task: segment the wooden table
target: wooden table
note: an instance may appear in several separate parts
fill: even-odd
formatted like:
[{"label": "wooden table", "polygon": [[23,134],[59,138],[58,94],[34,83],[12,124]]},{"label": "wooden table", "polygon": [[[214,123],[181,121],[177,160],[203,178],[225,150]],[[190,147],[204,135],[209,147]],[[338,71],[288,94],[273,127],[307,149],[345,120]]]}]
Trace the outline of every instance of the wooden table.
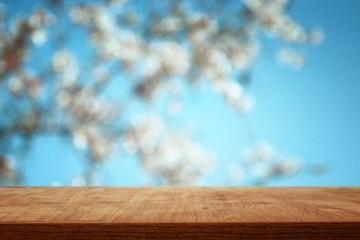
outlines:
[{"label": "wooden table", "polygon": [[360,187],[70,187],[1,187],[0,192],[0,239],[157,239],[257,239],[261,238],[272,239],[290,239],[294,238],[305,239],[360,239]]}]

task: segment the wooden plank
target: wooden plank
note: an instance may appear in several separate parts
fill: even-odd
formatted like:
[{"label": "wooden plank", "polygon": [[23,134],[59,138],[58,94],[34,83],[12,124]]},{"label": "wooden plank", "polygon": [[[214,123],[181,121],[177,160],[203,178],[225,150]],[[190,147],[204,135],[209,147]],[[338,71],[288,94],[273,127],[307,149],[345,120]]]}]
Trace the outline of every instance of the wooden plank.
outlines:
[{"label": "wooden plank", "polygon": [[325,239],[360,239],[360,187],[70,187],[1,187],[0,192],[0,239],[131,239],[135,238],[148,239],[160,238],[165,239],[239,239],[256,238],[279,239]]}]

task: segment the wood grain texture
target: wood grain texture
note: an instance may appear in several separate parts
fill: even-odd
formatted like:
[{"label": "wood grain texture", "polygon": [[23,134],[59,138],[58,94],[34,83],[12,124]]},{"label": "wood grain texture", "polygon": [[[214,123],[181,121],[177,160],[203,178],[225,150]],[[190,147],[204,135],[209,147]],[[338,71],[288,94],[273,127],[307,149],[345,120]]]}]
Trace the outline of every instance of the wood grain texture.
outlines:
[{"label": "wood grain texture", "polygon": [[156,238],[169,239],[256,239],[260,238],[273,239],[360,239],[360,187],[70,187],[1,187],[0,192],[0,239],[152,239]]}]

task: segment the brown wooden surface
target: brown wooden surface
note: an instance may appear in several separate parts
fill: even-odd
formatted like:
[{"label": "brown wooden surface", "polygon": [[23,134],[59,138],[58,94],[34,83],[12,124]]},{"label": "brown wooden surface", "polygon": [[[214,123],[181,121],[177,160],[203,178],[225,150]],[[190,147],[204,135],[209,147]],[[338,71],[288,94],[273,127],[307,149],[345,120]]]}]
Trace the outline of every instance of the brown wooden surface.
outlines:
[{"label": "brown wooden surface", "polygon": [[298,238],[302,239],[347,238],[360,239],[360,187],[151,187],[1,187],[0,192],[0,239],[132,239],[136,238],[189,239],[257,238],[284,239]]}]

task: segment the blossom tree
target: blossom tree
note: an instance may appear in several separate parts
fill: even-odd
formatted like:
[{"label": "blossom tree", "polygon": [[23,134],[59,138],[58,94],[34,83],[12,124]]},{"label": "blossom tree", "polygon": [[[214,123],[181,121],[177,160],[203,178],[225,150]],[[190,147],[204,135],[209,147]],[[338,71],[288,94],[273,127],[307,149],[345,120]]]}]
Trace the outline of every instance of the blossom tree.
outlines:
[{"label": "blossom tree", "polygon": [[[0,179],[5,184],[24,184],[21,172],[16,166],[22,163],[35,138],[40,135],[53,134],[72,142],[71,146],[84,153],[90,166],[101,164],[120,149],[137,156],[145,171],[160,180],[158,184],[175,185],[196,185],[219,162],[215,160],[216,154],[206,149],[192,137],[191,132],[177,129],[170,125],[163,115],[149,112],[140,116],[130,117],[124,114],[125,109],[131,109],[140,104],[146,105],[158,100],[164,103],[169,114],[181,114],[182,104],[180,95],[183,88],[193,88],[205,83],[212,87],[214,93],[224,97],[229,106],[241,115],[245,115],[254,107],[255,97],[247,91],[253,65],[261,52],[261,35],[271,36],[288,46],[278,50],[275,60],[298,70],[305,64],[305,56],[290,47],[302,44],[319,44],[322,39],[322,31],[315,29],[307,30],[287,14],[288,0],[254,0],[234,1],[213,0],[203,1],[132,1],[117,0],[97,1],[67,1],[49,0],[38,3],[39,7],[32,12],[16,18],[7,17],[7,6],[3,4],[0,19]],[[259,141],[258,145],[245,151],[243,159],[232,167],[228,178],[233,182],[257,168],[257,184],[263,184],[272,177],[290,175],[297,172],[301,167],[300,160],[277,154],[268,143]],[[130,92],[125,96],[111,99],[108,93],[118,81]],[[47,63],[39,66],[32,56],[40,46],[48,50],[41,56]],[[93,185],[93,170],[89,170],[82,179],[73,184]],[[69,43],[71,36],[76,36],[78,44],[74,46]],[[14,147],[14,138],[20,139],[19,147]],[[68,22],[68,27],[64,28],[64,22]]]}]

